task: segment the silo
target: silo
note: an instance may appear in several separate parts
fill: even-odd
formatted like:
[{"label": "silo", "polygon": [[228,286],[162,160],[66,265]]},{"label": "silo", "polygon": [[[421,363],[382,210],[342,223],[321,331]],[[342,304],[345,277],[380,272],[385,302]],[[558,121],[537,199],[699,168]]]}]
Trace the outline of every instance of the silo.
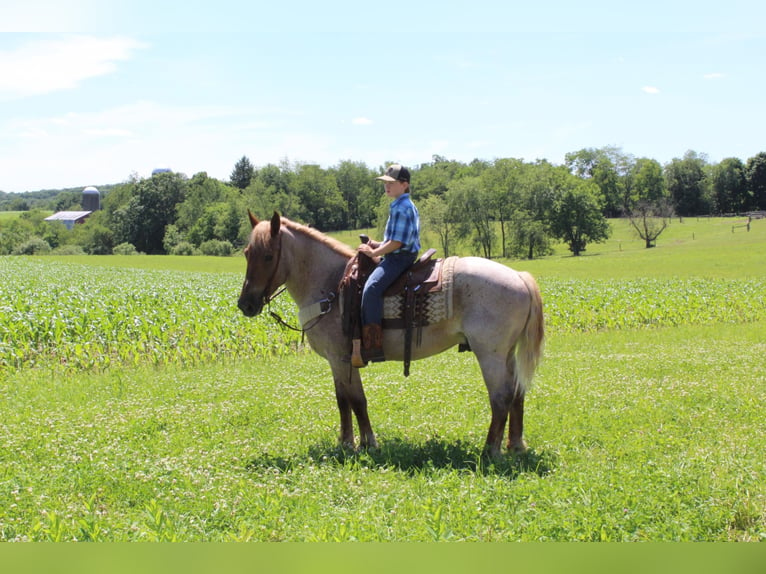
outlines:
[{"label": "silo", "polygon": [[98,211],[100,208],[100,191],[95,187],[89,186],[83,189],[82,205],[83,211]]}]

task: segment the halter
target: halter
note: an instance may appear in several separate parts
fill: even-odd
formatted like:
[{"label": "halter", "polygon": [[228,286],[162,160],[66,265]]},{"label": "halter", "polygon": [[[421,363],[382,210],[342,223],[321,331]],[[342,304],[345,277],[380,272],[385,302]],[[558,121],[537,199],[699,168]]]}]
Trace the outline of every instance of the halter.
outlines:
[{"label": "halter", "polygon": [[[335,298],[335,293],[331,292],[329,297],[315,304],[320,306],[320,311],[313,317],[314,321],[309,327],[295,327],[289,324],[277,313],[269,309],[269,314],[281,325],[291,330],[304,333],[317,325],[323,317],[332,310],[332,303]],[[286,285],[278,290],[271,296],[268,293],[270,292],[281,262],[282,244],[282,233],[280,229],[279,234],[279,241],[277,250],[276,263],[263,291],[261,299],[263,308],[268,305],[286,290]]]},{"label": "halter", "polygon": [[279,290],[272,296],[269,295],[271,288],[276,276],[281,261],[282,243],[282,235],[280,230],[279,235],[279,240],[277,249],[276,262],[273,270],[265,285],[261,299],[262,303],[262,307],[268,304],[285,290],[285,287]]}]

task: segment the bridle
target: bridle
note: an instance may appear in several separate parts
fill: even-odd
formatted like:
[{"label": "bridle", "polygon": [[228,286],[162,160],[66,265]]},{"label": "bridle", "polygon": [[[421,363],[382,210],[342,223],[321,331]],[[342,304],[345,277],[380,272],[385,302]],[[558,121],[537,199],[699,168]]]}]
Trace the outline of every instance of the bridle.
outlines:
[{"label": "bridle", "polygon": [[278,271],[281,260],[282,246],[282,236],[281,231],[278,234],[279,240],[276,251],[276,261],[273,270],[266,283],[261,298],[262,307],[264,307],[285,291],[286,287],[283,287],[274,293],[273,296],[268,294],[270,293]]},{"label": "bridle", "polygon": [[332,308],[332,302],[336,295],[332,292],[330,298],[319,302],[324,304],[322,310],[308,327],[295,327],[286,322],[279,314],[270,309],[270,303],[282,294],[286,289],[286,285],[275,291],[274,295],[269,295],[279,269],[279,265],[281,261],[282,247],[282,233],[280,230],[278,234],[279,239],[276,251],[276,262],[272,272],[267,281],[261,296],[261,309],[269,305],[269,313],[278,323],[287,328],[294,331],[304,333],[316,326],[319,322]]}]

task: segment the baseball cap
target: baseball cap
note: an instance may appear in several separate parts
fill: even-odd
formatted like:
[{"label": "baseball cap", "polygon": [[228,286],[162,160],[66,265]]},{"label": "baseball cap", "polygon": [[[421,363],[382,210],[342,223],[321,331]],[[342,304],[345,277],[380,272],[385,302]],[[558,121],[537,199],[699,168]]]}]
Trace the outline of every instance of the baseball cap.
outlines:
[{"label": "baseball cap", "polygon": [[400,181],[410,183],[410,173],[408,169],[398,164],[392,164],[386,169],[385,174],[376,178],[377,180],[388,181]]}]

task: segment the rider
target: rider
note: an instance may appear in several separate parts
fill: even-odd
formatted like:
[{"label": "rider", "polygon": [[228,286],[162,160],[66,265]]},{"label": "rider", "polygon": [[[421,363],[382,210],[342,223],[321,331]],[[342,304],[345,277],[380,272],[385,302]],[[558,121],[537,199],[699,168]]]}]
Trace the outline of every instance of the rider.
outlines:
[{"label": "rider", "polygon": [[358,251],[372,257],[384,257],[367,280],[362,293],[362,356],[365,361],[381,362],[385,360],[382,345],[383,296],[386,289],[416,260],[420,245],[420,226],[418,210],[410,198],[410,171],[397,163],[388,167],[383,175],[375,178],[384,182],[386,196],[392,200],[389,209],[389,214],[385,229],[383,242],[370,241],[359,246]]}]

